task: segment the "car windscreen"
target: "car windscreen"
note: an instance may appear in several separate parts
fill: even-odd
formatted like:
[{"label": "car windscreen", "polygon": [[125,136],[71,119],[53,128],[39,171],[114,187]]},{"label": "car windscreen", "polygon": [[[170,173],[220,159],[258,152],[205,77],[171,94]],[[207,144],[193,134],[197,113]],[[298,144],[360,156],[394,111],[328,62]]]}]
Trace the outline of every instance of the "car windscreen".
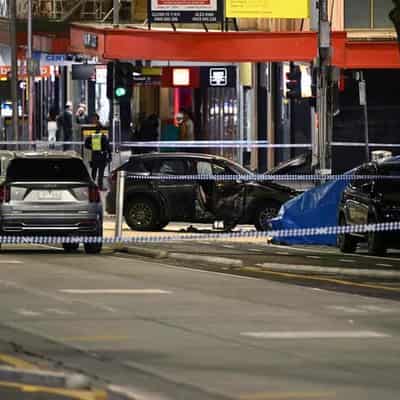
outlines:
[{"label": "car windscreen", "polygon": [[400,198],[400,165],[396,164],[389,164],[385,165],[381,165],[378,170],[378,174],[387,177],[393,177],[393,179],[389,178],[383,179],[378,179],[376,184],[376,188],[380,191],[387,194],[391,193],[392,194],[397,194]]},{"label": "car windscreen", "polygon": [[79,159],[50,158],[48,159],[22,159],[13,159],[10,163],[7,170],[7,181],[14,181],[80,181],[89,182],[90,178],[87,170],[83,162]]}]

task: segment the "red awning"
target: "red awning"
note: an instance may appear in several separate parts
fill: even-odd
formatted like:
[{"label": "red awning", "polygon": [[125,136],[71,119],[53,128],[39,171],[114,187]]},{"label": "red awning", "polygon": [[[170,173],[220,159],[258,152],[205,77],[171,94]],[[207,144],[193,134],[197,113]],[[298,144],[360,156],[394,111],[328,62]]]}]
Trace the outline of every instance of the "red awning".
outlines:
[{"label": "red awning", "polygon": [[[103,59],[138,60],[226,62],[307,61],[315,59],[317,55],[317,36],[315,32],[197,32],[180,31],[176,32],[168,31],[105,27],[100,25],[87,25],[75,24],[71,26],[70,37],[70,51],[99,57]],[[332,55],[333,64],[339,67],[347,69],[354,68],[400,68],[400,57],[397,42],[354,42],[347,40],[345,32],[333,32],[332,37],[333,50]]]}]

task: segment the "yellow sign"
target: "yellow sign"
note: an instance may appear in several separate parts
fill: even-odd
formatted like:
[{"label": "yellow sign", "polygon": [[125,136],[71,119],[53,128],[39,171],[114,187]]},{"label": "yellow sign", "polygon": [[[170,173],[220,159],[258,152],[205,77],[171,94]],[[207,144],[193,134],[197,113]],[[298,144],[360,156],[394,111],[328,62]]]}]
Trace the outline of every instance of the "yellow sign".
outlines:
[{"label": "yellow sign", "polygon": [[310,18],[310,0],[226,0],[226,17],[231,18]]}]

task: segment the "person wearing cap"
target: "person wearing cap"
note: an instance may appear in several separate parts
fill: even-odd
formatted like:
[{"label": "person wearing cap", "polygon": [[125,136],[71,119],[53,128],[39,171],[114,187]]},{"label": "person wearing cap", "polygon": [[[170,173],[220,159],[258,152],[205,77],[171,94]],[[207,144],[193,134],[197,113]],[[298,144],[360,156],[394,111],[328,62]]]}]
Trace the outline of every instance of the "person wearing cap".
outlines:
[{"label": "person wearing cap", "polygon": [[112,158],[112,152],[110,143],[107,135],[102,132],[103,127],[100,122],[99,115],[95,112],[91,117],[91,122],[95,127],[95,133],[87,137],[85,141],[85,148],[91,150],[91,159],[90,164],[92,171],[92,178],[95,182],[97,177],[97,179],[100,190],[105,190],[103,186],[104,173],[107,163],[111,162]]},{"label": "person wearing cap", "polygon": [[[57,119],[57,123],[59,127],[62,131],[62,140],[65,142],[69,142],[72,141],[73,133],[73,120],[72,107],[72,103],[68,101],[65,105],[64,111],[61,113]],[[71,145],[70,144],[66,144],[64,143],[63,147],[64,151],[69,150]]]},{"label": "person wearing cap", "polygon": [[80,125],[89,123],[89,119],[86,112],[86,105],[82,103],[80,103],[77,108],[76,110],[75,117],[75,122]]}]

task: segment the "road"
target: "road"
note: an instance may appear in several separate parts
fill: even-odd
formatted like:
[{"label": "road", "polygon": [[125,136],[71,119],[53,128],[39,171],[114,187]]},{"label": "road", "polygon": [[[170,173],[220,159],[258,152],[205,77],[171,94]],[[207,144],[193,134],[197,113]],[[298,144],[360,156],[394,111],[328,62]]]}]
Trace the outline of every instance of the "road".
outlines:
[{"label": "road", "polygon": [[158,393],[169,399],[231,399],[252,400],[275,399],[397,399],[400,387],[396,372],[400,366],[400,310],[398,302],[265,280],[169,265],[116,255],[88,256],[84,254],[67,255],[57,249],[27,246],[21,248],[7,247],[0,257],[0,310],[2,317],[0,328],[0,341],[10,343],[16,348],[53,364],[86,373],[97,378],[99,383],[109,382],[133,387],[135,391]]}]

